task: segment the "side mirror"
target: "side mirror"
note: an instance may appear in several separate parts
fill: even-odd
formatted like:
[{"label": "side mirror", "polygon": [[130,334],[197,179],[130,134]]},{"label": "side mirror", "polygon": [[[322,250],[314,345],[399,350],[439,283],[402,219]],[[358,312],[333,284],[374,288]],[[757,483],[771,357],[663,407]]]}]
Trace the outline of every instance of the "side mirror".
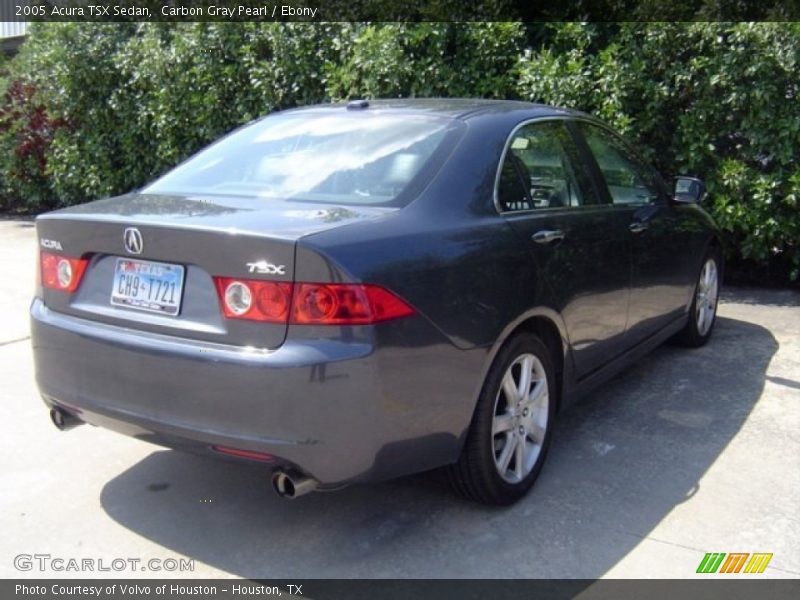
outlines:
[{"label": "side mirror", "polygon": [[674,177],[673,201],[680,203],[688,203],[692,204],[699,203],[704,199],[706,192],[705,184],[701,179],[693,177],[683,176]]}]

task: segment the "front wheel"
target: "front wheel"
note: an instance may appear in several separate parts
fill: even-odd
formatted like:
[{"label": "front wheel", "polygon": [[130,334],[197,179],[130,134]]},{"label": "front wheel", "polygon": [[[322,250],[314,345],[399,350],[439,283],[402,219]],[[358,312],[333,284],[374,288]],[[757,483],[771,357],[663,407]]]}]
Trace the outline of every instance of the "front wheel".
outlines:
[{"label": "front wheel", "polygon": [[507,505],[519,500],[533,484],[541,470],[550,441],[555,411],[555,382],[552,361],[548,349],[540,339],[531,334],[520,334],[509,341],[499,353],[487,376],[461,456],[456,464],[449,467],[449,479],[455,490],[467,498],[488,504]]},{"label": "front wheel", "polygon": [[677,342],[690,347],[699,347],[705,344],[710,337],[715,323],[720,287],[720,260],[718,251],[712,250],[706,257],[699,275],[692,304],[690,308],[687,324],[676,336]]}]

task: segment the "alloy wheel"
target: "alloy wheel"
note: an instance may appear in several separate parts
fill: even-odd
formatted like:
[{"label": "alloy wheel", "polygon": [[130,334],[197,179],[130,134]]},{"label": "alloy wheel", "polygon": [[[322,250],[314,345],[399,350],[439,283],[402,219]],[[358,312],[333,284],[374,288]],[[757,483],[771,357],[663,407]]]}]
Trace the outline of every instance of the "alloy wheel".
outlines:
[{"label": "alloy wheel", "polygon": [[709,258],[705,263],[701,272],[697,288],[695,306],[695,315],[698,333],[702,336],[706,335],[712,326],[717,305],[719,287],[718,282],[718,272],[716,263],[713,258]]},{"label": "alloy wheel", "polygon": [[506,370],[496,397],[492,425],[492,441],[495,466],[499,474],[506,482],[514,484],[521,482],[533,469],[542,450],[548,425],[549,405],[549,392],[546,371],[541,361],[534,355],[529,353],[518,356]]}]

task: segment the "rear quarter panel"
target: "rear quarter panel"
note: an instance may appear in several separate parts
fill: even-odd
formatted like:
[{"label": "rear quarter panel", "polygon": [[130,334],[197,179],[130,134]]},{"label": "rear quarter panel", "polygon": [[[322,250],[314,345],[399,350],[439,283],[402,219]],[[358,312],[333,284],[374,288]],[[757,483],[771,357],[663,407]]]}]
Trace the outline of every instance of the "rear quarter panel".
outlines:
[{"label": "rear quarter panel", "polygon": [[[378,379],[383,387],[382,401],[395,403],[398,411],[419,412],[419,423],[435,424],[431,431],[448,431],[463,439],[492,356],[506,335],[534,307],[546,307],[552,304],[531,260],[530,254],[520,241],[519,236],[494,209],[492,200],[497,163],[507,136],[515,120],[492,127],[470,123],[469,130],[449,161],[421,196],[403,210],[369,222],[355,224],[303,238],[298,243],[297,266],[298,279],[308,263],[302,257],[307,252],[324,257],[332,265],[314,270],[322,275],[333,270],[351,279],[385,286],[414,306],[420,315],[411,320],[405,332],[394,326],[389,334],[380,325],[375,327]],[[416,327],[411,321],[421,319],[427,322],[427,327]]]},{"label": "rear quarter panel", "polygon": [[533,306],[551,304],[545,286],[539,280],[529,253],[506,220],[497,214],[492,202],[497,163],[507,136],[517,119],[503,115],[504,119],[489,119],[470,122],[468,131],[446,165],[420,197],[402,210],[368,222],[354,224],[302,238],[298,245],[297,271],[299,280],[305,268],[301,255],[306,248],[327,258],[334,265],[331,269],[347,273],[355,280],[384,285],[408,301],[459,349],[492,346],[507,324]]}]

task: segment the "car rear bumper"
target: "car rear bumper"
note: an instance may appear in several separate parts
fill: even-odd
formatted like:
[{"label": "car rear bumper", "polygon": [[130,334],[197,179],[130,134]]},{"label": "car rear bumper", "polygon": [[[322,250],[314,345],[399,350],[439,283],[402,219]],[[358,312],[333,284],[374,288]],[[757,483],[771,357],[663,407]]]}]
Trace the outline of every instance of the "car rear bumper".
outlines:
[{"label": "car rear bumper", "polygon": [[[276,350],[254,350],[133,330],[51,311],[37,298],[31,308],[31,325],[37,382],[46,405],[62,407],[87,422],[167,446],[210,452],[213,445],[264,453],[274,456],[273,467],[292,466],[330,487],[357,480],[385,479],[455,461],[472,410],[458,386],[452,387],[457,415],[441,414],[443,397],[434,402],[417,392],[408,376],[414,365],[401,358],[381,356],[381,350],[364,335],[353,341],[316,339],[288,341]],[[409,380],[409,393],[392,394],[388,381]],[[436,410],[427,423],[419,418],[431,404]],[[395,372],[386,374],[387,365]]]}]

